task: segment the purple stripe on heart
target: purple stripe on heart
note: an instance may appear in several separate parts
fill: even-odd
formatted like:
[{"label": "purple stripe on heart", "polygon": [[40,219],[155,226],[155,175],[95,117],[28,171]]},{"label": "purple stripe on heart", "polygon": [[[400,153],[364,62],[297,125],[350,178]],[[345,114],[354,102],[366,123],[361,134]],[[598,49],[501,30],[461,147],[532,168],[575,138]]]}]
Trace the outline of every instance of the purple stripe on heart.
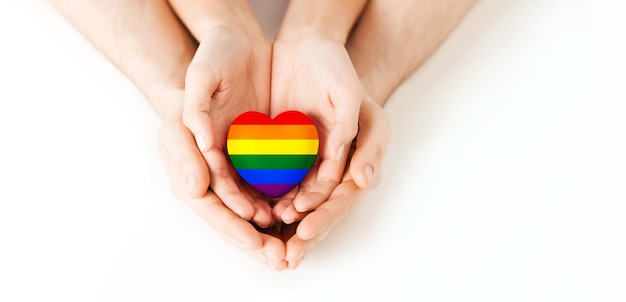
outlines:
[{"label": "purple stripe on heart", "polygon": [[279,197],[288,192],[298,184],[251,184],[252,187],[265,194],[272,198]]}]

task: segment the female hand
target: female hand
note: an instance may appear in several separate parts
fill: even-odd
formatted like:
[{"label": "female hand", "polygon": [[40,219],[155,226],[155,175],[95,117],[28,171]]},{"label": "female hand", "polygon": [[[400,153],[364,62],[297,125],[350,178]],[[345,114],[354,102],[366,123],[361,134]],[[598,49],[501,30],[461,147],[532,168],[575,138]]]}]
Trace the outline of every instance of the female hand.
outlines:
[{"label": "female hand", "polygon": [[273,209],[274,217],[288,224],[301,219],[306,212],[314,209],[327,200],[331,192],[339,184],[351,143],[356,135],[358,126],[358,113],[363,95],[360,82],[344,46],[337,41],[321,36],[310,35],[305,37],[289,38],[280,38],[274,44],[272,66],[272,93],[270,111],[273,117],[286,110],[298,110],[308,115],[317,125],[320,138],[320,146],[318,160],[298,187],[281,198]]},{"label": "female hand", "polygon": [[205,31],[195,55],[187,71],[182,119],[185,125],[194,136],[197,147],[193,148],[202,155],[208,165],[208,172],[197,171],[186,175],[186,185],[191,196],[199,197],[204,195],[209,185],[226,206],[245,220],[251,220],[261,227],[266,227],[273,224],[270,205],[262,195],[243,183],[225,155],[227,132],[232,121],[240,114],[247,111],[269,112],[269,92],[271,45],[261,32],[255,33],[234,25],[219,25]]}]

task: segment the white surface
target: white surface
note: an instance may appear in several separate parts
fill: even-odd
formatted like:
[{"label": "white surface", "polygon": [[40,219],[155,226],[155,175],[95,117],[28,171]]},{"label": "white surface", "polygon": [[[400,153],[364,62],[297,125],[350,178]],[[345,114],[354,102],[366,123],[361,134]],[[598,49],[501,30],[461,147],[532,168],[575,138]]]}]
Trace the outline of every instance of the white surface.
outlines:
[{"label": "white surface", "polygon": [[0,5],[0,250],[0,301],[331,301],[335,300],[368,301],[626,301],[625,224],[626,181],[624,103],[623,44],[604,46],[605,39],[620,41],[618,31],[609,32],[595,28],[622,20],[619,9],[608,8],[609,15],[594,19],[593,38],[591,30],[591,4],[586,1],[507,1],[485,0],[478,4],[436,54],[398,90],[386,106],[392,133],[384,167],[384,180],[295,271],[275,272],[228,245],[183,204],[172,197],[155,148],[159,121],[138,91],[59,16],[41,1],[3,1]]}]

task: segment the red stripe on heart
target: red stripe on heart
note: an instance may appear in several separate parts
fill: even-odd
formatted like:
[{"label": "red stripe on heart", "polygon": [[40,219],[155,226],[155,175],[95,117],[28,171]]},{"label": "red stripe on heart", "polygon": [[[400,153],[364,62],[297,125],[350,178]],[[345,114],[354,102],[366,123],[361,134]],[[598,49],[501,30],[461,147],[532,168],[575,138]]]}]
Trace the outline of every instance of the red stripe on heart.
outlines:
[{"label": "red stripe on heart", "polygon": [[259,112],[248,112],[237,117],[232,123],[232,125],[315,125],[307,116],[302,113],[298,111],[286,111],[276,116],[273,120],[268,116]]}]

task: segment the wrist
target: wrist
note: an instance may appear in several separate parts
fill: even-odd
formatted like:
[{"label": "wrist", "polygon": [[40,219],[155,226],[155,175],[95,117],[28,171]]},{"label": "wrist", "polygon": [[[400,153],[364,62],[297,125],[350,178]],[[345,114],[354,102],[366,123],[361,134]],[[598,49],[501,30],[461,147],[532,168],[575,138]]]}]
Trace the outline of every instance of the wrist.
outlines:
[{"label": "wrist", "polygon": [[389,81],[383,78],[377,77],[370,74],[366,75],[359,75],[363,89],[364,99],[372,102],[377,104],[378,106],[383,107],[390,95],[392,91],[388,85]]},{"label": "wrist", "polygon": [[329,40],[344,45],[347,38],[347,34],[328,27],[327,25],[317,24],[302,24],[304,25],[293,26],[282,29],[278,32],[275,39],[277,42],[288,41],[318,40]]},{"label": "wrist", "polygon": [[173,114],[178,114],[182,112],[182,108],[184,97],[184,81],[170,81],[166,82],[156,81],[146,82],[137,86],[152,105],[155,111],[162,119]]},{"label": "wrist", "polygon": [[230,0],[226,1],[222,0],[196,1],[178,0],[170,0],[171,5],[175,10],[181,20],[186,26],[195,38],[200,41],[217,28],[227,28],[236,30],[249,35],[263,35],[261,28],[257,21],[251,8],[246,0]]},{"label": "wrist", "polygon": [[216,32],[223,32],[236,33],[237,35],[268,40],[264,35],[260,26],[253,17],[247,18],[232,16],[226,16],[209,20],[205,20],[198,26],[196,38],[201,44],[208,37],[213,37]]},{"label": "wrist", "polygon": [[361,14],[367,1],[363,0],[345,0],[340,1],[332,0],[318,0],[314,1],[306,0],[291,0],[278,33],[277,34],[277,40],[282,39],[291,40],[313,35],[333,40],[344,45],[356,21]]},{"label": "wrist", "polygon": [[364,89],[363,90],[363,98],[362,103],[368,103],[373,105],[374,106],[382,108],[384,104],[384,100],[381,99],[374,95],[373,95],[368,91]]}]

